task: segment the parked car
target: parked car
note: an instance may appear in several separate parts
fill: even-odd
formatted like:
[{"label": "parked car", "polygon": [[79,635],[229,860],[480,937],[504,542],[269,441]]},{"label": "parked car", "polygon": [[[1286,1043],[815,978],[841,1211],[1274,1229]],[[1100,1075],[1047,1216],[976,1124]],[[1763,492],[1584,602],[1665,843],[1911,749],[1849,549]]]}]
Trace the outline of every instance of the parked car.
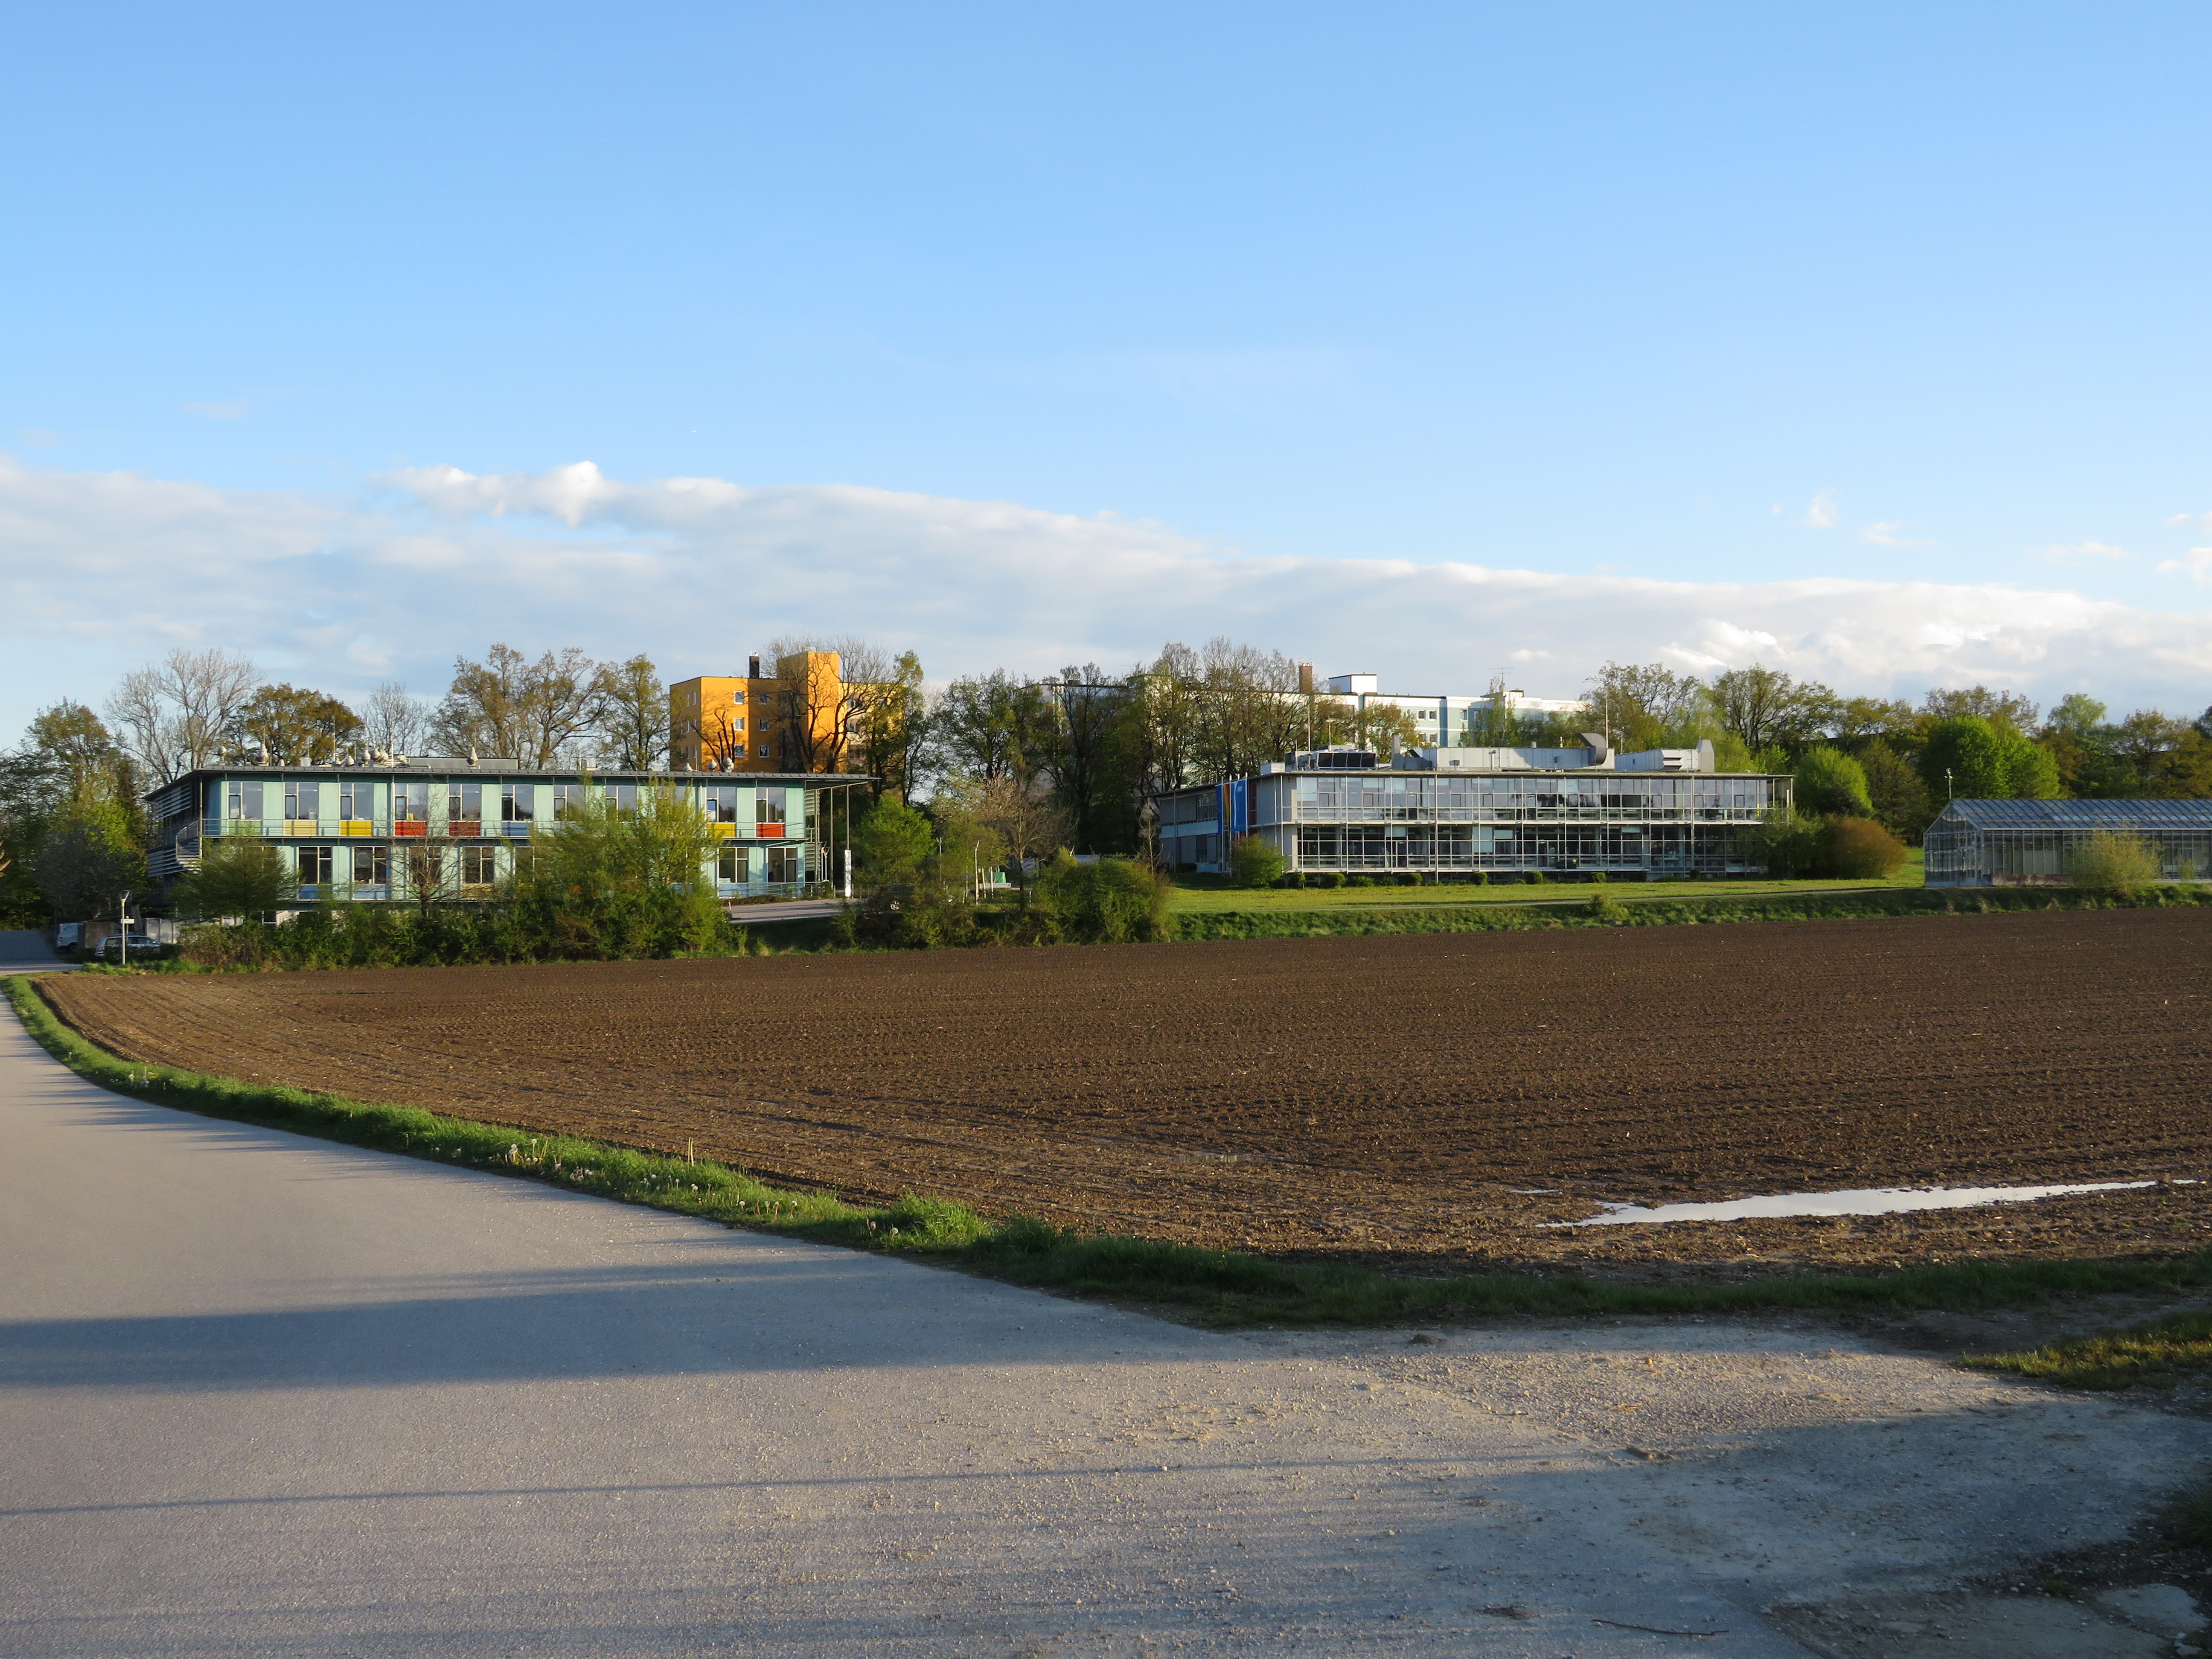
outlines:
[{"label": "parked car", "polygon": [[57,924],[54,948],[58,951],[69,951],[81,950],[83,944],[83,922],[62,922]]},{"label": "parked car", "polygon": [[[134,957],[143,952],[149,957],[157,954],[161,948],[157,941],[149,935],[135,933],[127,935],[128,952]],[[126,942],[126,935],[111,934],[101,940],[95,953],[98,958],[103,960],[115,959],[122,955],[121,946]]]}]

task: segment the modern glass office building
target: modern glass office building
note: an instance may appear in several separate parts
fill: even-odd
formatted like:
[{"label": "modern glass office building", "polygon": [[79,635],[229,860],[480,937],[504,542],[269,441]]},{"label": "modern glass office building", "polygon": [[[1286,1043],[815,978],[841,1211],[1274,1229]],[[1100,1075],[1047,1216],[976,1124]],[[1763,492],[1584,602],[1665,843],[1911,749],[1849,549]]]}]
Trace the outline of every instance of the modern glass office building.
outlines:
[{"label": "modern glass office building", "polygon": [[512,761],[429,757],[389,765],[293,769],[244,766],[197,771],[147,796],[155,825],[148,874],[162,882],[185,872],[211,837],[255,836],[280,848],[298,873],[300,902],[339,898],[368,901],[415,897],[427,881],[441,896],[477,897],[512,872],[518,851],[556,829],[565,814],[594,796],[629,807],[654,791],[694,803],[706,817],[719,844],[702,874],[724,898],[795,896],[833,878],[832,850],[841,858],[852,789],[867,781],[852,775],[746,775],[526,770]]},{"label": "modern glass office building", "polygon": [[1229,844],[1246,834],[1273,842],[1292,871],[1449,874],[1597,872],[1633,879],[1758,872],[1764,866],[1753,834],[1769,809],[1790,805],[1790,777],[1714,771],[1711,748],[1613,755],[1600,738],[1585,748],[1554,750],[1432,749],[1413,751],[1386,765],[1375,754],[1338,749],[1301,753],[1250,778],[1168,793],[1153,802],[1162,860],[1175,867],[1203,872],[1226,869]]},{"label": "modern glass office building", "polygon": [[2139,840],[2156,853],[2165,881],[2212,880],[2212,801],[2189,799],[1973,799],[1949,801],[1924,834],[1925,884],[1930,886],[2065,885],[2070,878],[2076,856],[2091,837],[2101,833]]}]

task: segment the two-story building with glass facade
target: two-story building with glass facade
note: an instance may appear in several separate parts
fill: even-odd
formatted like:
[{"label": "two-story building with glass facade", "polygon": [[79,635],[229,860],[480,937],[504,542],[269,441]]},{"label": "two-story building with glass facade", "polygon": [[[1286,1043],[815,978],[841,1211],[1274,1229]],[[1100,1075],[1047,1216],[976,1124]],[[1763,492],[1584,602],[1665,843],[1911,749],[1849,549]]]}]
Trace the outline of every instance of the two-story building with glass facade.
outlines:
[{"label": "two-story building with glass facade", "polygon": [[798,895],[833,878],[830,842],[839,854],[852,790],[867,781],[854,775],[645,774],[529,770],[509,760],[429,757],[368,766],[287,768],[242,765],[195,771],[146,797],[155,825],[148,874],[163,883],[190,868],[211,837],[255,836],[281,848],[299,875],[298,901],[411,899],[427,880],[439,896],[481,896],[513,872],[518,851],[556,830],[563,817],[593,796],[632,807],[647,793],[666,793],[698,806],[719,843],[702,874],[725,899]]},{"label": "two-story building with glass facade", "polygon": [[1167,793],[1152,803],[1162,861],[1194,872],[1225,871],[1231,842],[1249,834],[1273,843],[1292,872],[1408,872],[1443,877],[1606,872],[1609,878],[1653,879],[1758,872],[1765,865],[1753,832],[1771,809],[1791,805],[1789,776],[1716,771],[1712,747],[1613,754],[1601,738],[1586,734],[1587,747],[1570,749],[1424,748],[1384,763],[1374,752],[1340,749],[1301,752],[1249,778]]}]

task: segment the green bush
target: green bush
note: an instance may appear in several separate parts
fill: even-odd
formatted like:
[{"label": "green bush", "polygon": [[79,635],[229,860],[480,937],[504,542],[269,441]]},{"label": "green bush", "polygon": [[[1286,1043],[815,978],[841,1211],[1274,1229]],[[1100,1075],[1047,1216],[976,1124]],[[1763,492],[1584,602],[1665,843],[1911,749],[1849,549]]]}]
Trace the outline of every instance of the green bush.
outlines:
[{"label": "green bush", "polygon": [[1063,849],[1037,878],[1032,903],[1038,914],[1055,926],[1060,937],[1087,943],[1150,941],[1169,937],[1168,909],[1172,884],[1151,868],[1126,859],[1107,858],[1081,864]]},{"label": "green bush", "polygon": [[1237,885],[1249,889],[1266,888],[1284,874],[1287,860],[1274,844],[1255,835],[1237,838],[1231,848],[1231,866]]},{"label": "green bush", "polygon": [[256,837],[233,836],[204,839],[198,864],[174,887],[172,896],[178,915],[196,918],[257,918],[295,904],[299,886],[296,869],[283,850]]},{"label": "green bush", "polygon": [[2093,892],[2129,894],[2153,886],[2160,880],[2162,872],[2157,850],[2138,836],[2096,831],[2071,851],[2066,864],[2073,884]]},{"label": "green bush", "polygon": [[1866,879],[1887,878],[1902,866],[1909,854],[1904,843],[1878,823],[1863,817],[1837,816],[1826,820],[1818,839],[1815,859],[1820,873],[1839,878]]},{"label": "green bush", "polygon": [[1313,887],[1327,890],[1333,890],[1343,886],[1346,879],[1340,872],[1325,871],[1312,873],[1310,878],[1310,884]]}]

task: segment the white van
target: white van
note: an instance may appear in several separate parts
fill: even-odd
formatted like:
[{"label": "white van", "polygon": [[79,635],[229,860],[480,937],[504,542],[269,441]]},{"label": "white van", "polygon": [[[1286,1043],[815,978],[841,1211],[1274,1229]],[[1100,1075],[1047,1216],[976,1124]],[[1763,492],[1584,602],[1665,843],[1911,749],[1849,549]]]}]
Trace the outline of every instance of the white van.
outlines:
[{"label": "white van", "polygon": [[76,950],[82,946],[83,923],[80,922],[63,922],[57,925],[54,947],[58,951]]}]

